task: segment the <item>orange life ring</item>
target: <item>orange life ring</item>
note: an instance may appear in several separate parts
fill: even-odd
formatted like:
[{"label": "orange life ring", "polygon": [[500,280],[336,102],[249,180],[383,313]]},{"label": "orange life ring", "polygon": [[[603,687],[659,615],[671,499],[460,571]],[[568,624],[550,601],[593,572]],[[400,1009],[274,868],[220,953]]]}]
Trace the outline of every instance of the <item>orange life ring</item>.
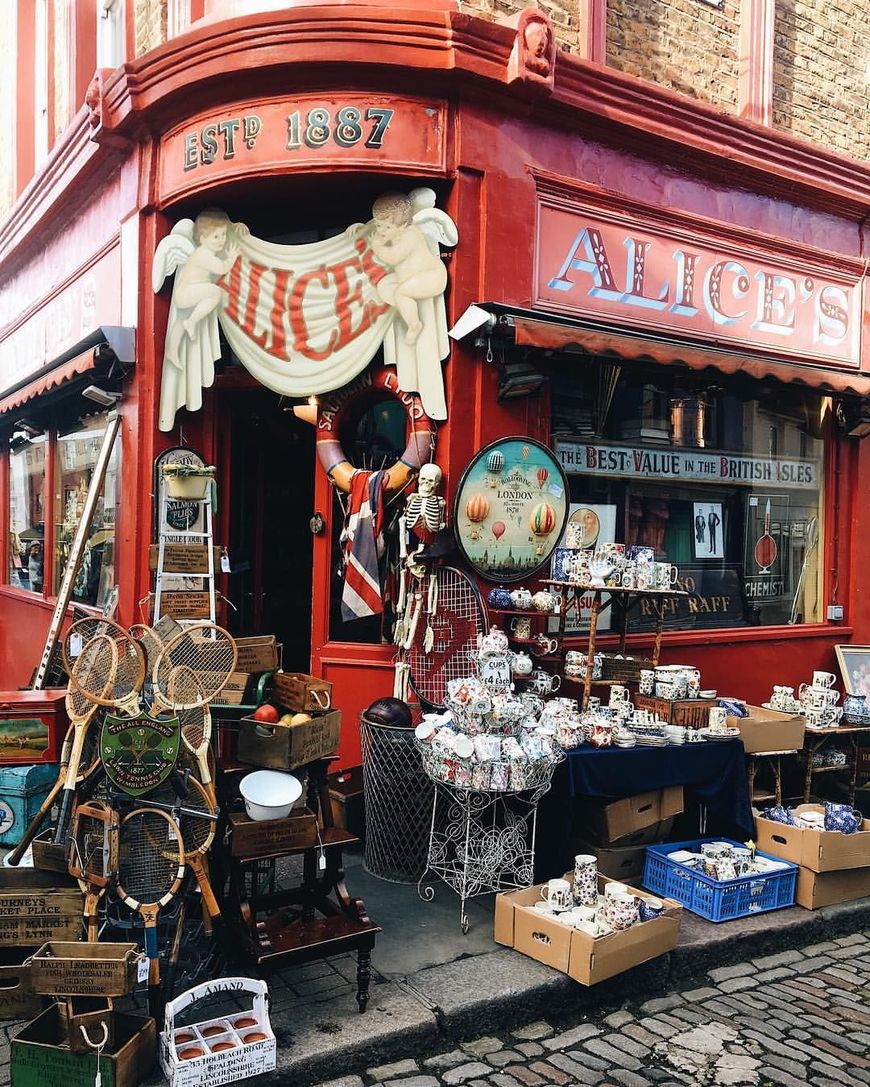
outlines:
[{"label": "orange life ring", "polygon": [[384,489],[385,494],[392,495],[402,490],[431,458],[434,448],[436,425],[426,414],[418,394],[406,392],[399,387],[395,371],[385,368],[372,372],[368,371],[355,381],[321,401],[318,407],[316,428],[316,447],[319,460],[333,484],[345,493],[350,491],[352,478],[357,469],[347,460],[340,443],[339,435],[342,418],[348,407],[363,396],[377,390],[384,390],[395,396],[405,407],[410,426],[409,441],[400,459],[388,469]]}]

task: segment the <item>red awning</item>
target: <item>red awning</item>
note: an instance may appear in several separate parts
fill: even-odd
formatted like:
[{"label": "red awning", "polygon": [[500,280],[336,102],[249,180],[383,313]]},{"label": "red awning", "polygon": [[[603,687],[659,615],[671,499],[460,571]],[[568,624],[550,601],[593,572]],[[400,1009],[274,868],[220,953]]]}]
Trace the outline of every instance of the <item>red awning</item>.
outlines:
[{"label": "red awning", "polygon": [[65,382],[94,368],[95,364],[95,350],[92,346],[86,351],[40,375],[21,388],[0,400],[0,416],[22,406],[47,391],[57,387]]},{"label": "red awning", "polygon": [[663,364],[682,364],[694,370],[701,370],[711,367],[726,373],[744,373],[756,378],[770,377],[785,382],[796,382],[828,392],[870,396],[870,376],[863,373],[760,358],[703,347],[665,342],[646,337],[580,327],[554,321],[538,320],[511,314],[516,344],[552,350],[579,348],[592,355],[612,355],[627,359],[647,360]]}]

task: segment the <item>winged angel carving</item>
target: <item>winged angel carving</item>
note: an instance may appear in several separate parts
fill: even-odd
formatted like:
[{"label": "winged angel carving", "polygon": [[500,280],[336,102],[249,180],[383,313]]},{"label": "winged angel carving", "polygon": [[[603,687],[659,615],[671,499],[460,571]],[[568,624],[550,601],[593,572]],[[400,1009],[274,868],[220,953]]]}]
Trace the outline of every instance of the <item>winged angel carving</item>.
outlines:
[{"label": "winged angel carving", "polygon": [[[448,276],[438,247],[458,244],[457,228],[448,215],[435,207],[436,192],[420,187],[407,195],[389,192],[376,199],[369,223],[353,225],[338,237],[304,245],[276,245],[251,236],[245,224],[231,222],[223,211],[209,208],[194,220],[182,219],[156,249],[152,272],[152,287],[157,293],[170,275],[175,275],[166,337],[159,415],[160,430],[171,431],[178,408],[196,411],[202,406],[202,389],[214,384],[214,362],[220,357],[219,324],[239,359],[261,383],[285,396],[305,396],[342,387],[365,367],[383,341],[385,364],[396,366],[399,386],[406,392],[418,392],[427,415],[439,421],[447,417],[441,362],[449,353],[444,296]],[[240,322],[233,292],[243,292],[250,323]],[[357,277],[352,292],[346,290],[348,269]],[[360,308],[355,314],[340,310],[354,303]],[[286,285],[283,293],[275,288],[279,281]]]}]

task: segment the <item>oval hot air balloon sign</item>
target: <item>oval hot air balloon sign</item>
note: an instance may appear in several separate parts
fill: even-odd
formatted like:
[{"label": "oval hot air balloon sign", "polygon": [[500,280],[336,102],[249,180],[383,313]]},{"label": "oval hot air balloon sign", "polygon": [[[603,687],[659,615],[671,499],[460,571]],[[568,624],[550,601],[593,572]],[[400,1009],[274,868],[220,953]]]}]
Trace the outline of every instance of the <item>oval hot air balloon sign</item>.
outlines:
[{"label": "oval hot air balloon sign", "polygon": [[566,478],[553,452],[539,443],[524,437],[508,437],[484,447],[466,468],[457,491],[454,515],[454,527],[459,545],[470,565],[487,580],[513,582],[527,578],[547,562],[561,537],[568,514],[568,487]]}]

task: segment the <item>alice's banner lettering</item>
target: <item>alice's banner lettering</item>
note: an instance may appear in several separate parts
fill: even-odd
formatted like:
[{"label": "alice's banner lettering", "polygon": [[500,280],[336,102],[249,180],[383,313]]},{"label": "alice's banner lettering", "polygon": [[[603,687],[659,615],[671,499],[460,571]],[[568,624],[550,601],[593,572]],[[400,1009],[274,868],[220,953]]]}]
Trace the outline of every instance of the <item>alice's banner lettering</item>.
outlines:
[{"label": "alice's banner lettering", "polygon": [[171,431],[178,408],[200,409],[203,389],[214,382],[214,362],[220,357],[219,326],[239,360],[259,382],[283,396],[304,397],[340,388],[361,373],[383,343],[385,364],[396,366],[398,385],[405,393],[417,392],[430,419],[447,418],[441,363],[449,352],[444,295],[448,279],[439,246],[455,246],[459,239],[452,220],[435,206],[435,191],[420,187],[409,194],[387,193],[375,199],[370,222],[350,226],[339,236],[304,245],[281,245],[253,237],[244,224],[231,222],[225,213],[215,208],[179,222],[156,249],[152,275],[154,291],[159,291],[168,276],[175,274],[165,343],[159,418],[160,430]]},{"label": "alice's banner lettering", "polygon": [[817,461],[792,458],[775,458],[720,452],[691,450],[654,449],[604,444],[558,441],[555,445],[557,456],[566,473],[644,479],[685,481],[735,485],[741,484],[805,490],[819,490],[819,467]]}]

